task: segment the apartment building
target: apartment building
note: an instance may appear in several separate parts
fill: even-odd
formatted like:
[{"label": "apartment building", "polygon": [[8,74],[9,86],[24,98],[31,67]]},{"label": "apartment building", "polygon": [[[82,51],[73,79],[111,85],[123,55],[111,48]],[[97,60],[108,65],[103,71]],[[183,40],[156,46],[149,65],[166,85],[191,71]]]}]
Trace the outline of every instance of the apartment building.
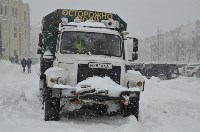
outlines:
[{"label": "apartment building", "polygon": [[18,56],[19,60],[25,57],[29,57],[30,53],[30,9],[28,4],[23,2],[22,0],[1,0],[0,3],[0,58],[8,59],[11,57]]},{"label": "apartment building", "polygon": [[184,25],[182,25],[174,29],[167,32],[163,32],[157,31],[157,34],[153,36],[144,38],[145,39],[141,40],[140,47],[139,56],[141,56],[140,59],[142,61],[161,62],[161,61],[166,62],[181,62],[185,63],[194,62],[200,62],[200,20],[197,20],[196,23],[191,23]]}]

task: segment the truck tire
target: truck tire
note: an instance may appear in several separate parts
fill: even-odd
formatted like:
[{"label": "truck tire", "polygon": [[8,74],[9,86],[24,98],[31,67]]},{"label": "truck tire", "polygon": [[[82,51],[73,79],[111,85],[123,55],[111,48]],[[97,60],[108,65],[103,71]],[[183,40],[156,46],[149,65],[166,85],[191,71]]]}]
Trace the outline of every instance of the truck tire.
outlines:
[{"label": "truck tire", "polygon": [[59,121],[60,119],[59,112],[60,114],[60,98],[52,97],[48,95],[46,95],[44,103],[45,109],[44,107],[45,113],[45,115],[44,120],[47,121]]},{"label": "truck tire", "polygon": [[124,104],[123,112],[123,116],[126,117],[131,116],[129,115],[134,115],[138,121],[139,109],[139,100],[137,101],[131,101],[130,104],[129,103],[126,107]]}]

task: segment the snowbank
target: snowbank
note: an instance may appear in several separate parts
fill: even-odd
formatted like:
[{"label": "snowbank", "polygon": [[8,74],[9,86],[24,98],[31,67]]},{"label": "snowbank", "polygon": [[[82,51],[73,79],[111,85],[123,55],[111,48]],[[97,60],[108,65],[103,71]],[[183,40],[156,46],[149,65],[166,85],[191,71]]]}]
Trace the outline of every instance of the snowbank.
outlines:
[{"label": "snowbank", "polygon": [[[4,61],[0,61],[0,131],[5,132],[55,132],[88,132],[92,131],[99,132],[128,132],[132,131],[141,132],[190,132],[199,132],[200,128],[200,79],[196,78],[180,77],[178,79],[161,81],[154,77],[150,80],[146,79],[145,91],[141,94],[140,107],[140,122],[137,122],[134,116],[126,118],[120,117],[98,117],[94,118],[85,116],[81,117],[73,117],[68,119],[64,118],[58,122],[47,122],[43,121],[43,112],[41,109],[41,103],[39,99],[38,69],[38,65],[32,67],[32,74],[23,73],[20,65],[14,64]],[[119,87],[115,83],[111,83],[108,78],[90,78],[83,83],[77,84],[79,85],[92,82],[95,80],[94,86],[102,86],[106,83],[110,85],[111,88],[115,88],[111,86]]]}]

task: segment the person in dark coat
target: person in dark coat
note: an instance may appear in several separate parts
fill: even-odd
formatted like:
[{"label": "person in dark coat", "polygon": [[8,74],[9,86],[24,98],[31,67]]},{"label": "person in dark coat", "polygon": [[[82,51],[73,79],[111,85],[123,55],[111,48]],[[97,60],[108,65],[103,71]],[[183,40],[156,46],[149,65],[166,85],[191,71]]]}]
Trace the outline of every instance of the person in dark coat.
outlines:
[{"label": "person in dark coat", "polygon": [[14,57],[11,56],[10,59],[9,59],[12,64],[14,61]]},{"label": "person in dark coat", "polygon": [[29,57],[27,61],[28,73],[31,73],[31,66],[32,62],[30,58]]},{"label": "person in dark coat", "polygon": [[25,58],[23,58],[21,62],[21,64],[23,68],[23,72],[25,72],[26,62]]},{"label": "person in dark coat", "polygon": [[18,56],[19,55],[16,55],[14,60],[17,65],[19,61]]}]

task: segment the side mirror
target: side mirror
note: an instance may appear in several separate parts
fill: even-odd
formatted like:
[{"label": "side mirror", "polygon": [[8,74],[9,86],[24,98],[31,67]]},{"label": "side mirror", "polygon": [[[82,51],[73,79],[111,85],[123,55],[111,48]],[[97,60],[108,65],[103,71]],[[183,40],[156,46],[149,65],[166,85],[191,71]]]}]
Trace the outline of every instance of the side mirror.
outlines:
[{"label": "side mirror", "polygon": [[133,61],[138,59],[138,54],[134,52],[133,54],[132,52],[132,59]]},{"label": "side mirror", "polygon": [[37,49],[37,54],[43,54],[42,50],[39,46]]},{"label": "side mirror", "polygon": [[138,39],[137,38],[133,38],[133,52],[137,52],[138,50]]},{"label": "side mirror", "polygon": [[60,34],[58,34],[57,37],[57,41],[56,50],[56,54],[58,52],[59,48],[60,38]]},{"label": "side mirror", "polygon": [[43,36],[41,32],[39,35],[39,41],[38,46],[41,47],[42,47],[43,44],[42,39],[43,41]]}]

